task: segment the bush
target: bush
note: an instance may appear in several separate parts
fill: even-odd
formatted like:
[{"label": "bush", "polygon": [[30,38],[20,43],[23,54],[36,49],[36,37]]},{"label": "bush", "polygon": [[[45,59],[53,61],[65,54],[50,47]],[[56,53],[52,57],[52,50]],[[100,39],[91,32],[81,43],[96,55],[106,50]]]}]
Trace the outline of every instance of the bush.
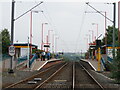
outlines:
[{"label": "bush", "polygon": [[112,69],[112,77],[115,78],[116,82],[119,83],[120,83],[120,51],[118,49],[117,54],[117,55],[114,61],[113,60]]}]

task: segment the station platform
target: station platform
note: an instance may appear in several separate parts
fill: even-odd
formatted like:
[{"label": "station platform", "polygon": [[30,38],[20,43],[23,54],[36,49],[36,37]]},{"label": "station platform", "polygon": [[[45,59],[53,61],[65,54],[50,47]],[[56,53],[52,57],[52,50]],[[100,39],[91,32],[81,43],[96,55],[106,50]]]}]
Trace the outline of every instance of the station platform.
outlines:
[{"label": "station platform", "polygon": [[[94,59],[95,60],[89,59],[81,59],[81,60],[86,62],[90,64],[89,65],[95,70],[93,71],[98,71],[98,61]],[[102,67],[101,66],[101,71],[104,71]]]},{"label": "station platform", "polygon": [[62,60],[62,58],[58,59],[53,59],[42,61],[39,59],[36,60],[32,68],[30,69],[33,70],[39,70],[45,65],[49,62]]}]

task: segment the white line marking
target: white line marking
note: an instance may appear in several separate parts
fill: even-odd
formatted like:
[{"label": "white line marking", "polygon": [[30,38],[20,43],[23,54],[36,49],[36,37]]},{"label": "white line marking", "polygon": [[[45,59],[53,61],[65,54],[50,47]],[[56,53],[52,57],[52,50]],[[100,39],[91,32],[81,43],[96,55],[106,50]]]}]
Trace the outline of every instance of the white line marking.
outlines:
[{"label": "white line marking", "polygon": [[97,71],[95,68],[89,61],[81,59],[81,60],[86,62],[89,63],[94,70]]},{"label": "white line marking", "polygon": [[38,70],[39,70],[46,64],[47,64],[48,61],[46,61],[42,66],[37,69]]},{"label": "white line marking", "polygon": [[74,90],[75,84],[75,63],[73,63],[73,90]]}]

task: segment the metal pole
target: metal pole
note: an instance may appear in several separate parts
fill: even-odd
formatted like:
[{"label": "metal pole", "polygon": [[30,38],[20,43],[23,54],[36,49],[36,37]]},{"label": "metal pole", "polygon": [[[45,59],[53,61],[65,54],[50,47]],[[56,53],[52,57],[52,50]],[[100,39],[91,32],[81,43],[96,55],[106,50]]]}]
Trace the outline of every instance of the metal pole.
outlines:
[{"label": "metal pole", "polygon": [[50,40],[50,31],[52,30],[48,30],[48,44]]},{"label": "metal pole", "polygon": [[96,24],[97,26],[97,39],[98,37],[98,24]]},{"label": "metal pole", "polygon": [[30,57],[32,54],[32,10],[30,13]]},{"label": "metal pole", "polygon": [[[14,38],[14,10],[15,2],[16,1],[12,0],[12,7],[11,20],[11,43],[13,46]],[[12,63],[14,55],[13,57],[12,55],[10,65],[10,70],[7,72],[12,73],[14,73],[12,66],[13,66]]]},{"label": "metal pole", "polygon": [[28,38],[28,59],[27,68],[29,68],[29,62],[30,64],[29,59],[29,36]]},{"label": "metal pole", "polygon": [[106,11],[105,13],[105,42],[106,48],[105,49],[106,59],[107,61],[107,52],[108,54],[107,47],[107,36],[106,25],[107,25],[106,18]]},{"label": "metal pole", "polygon": [[57,36],[55,39],[55,53],[57,53]]},{"label": "metal pole", "polygon": [[[47,46],[48,44],[48,36],[47,34],[46,38]],[[48,52],[48,46],[46,51]]]},{"label": "metal pole", "polygon": [[105,45],[107,45],[107,37],[106,26],[107,22],[106,21],[106,11],[105,13]]},{"label": "metal pole", "polygon": [[113,61],[115,58],[115,23],[116,19],[115,21],[116,15],[116,3],[113,3],[114,7],[113,14]]},{"label": "metal pole", "polygon": [[56,37],[55,40],[55,51],[57,54],[57,41],[58,37]]},{"label": "metal pole", "polygon": [[42,38],[40,39],[42,39],[41,46],[41,50],[43,50],[43,22],[42,24],[42,34],[41,32],[42,36],[41,34]]},{"label": "metal pole", "polygon": [[52,51],[54,54],[54,35],[53,33],[52,42]]},{"label": "metal pole", "polygon": [[90,34],[89,35],[89,43],[91,43]]},{"label": "metal pole", "polygon": [[94,40],[94,31],[92,30],[88,30],[92,32],[92,37],[91,35],[92,39],[92,43]]},{"label": "metal pole", "polygon": [[104,12],[105,14],[105,46],[106,44],[105,49],[106,59],[107,61],[107,37],[106,26],[106,22],[107,24],[106,19],[106,12]]},{"label": "metal pole", "polygon": [[88,48],[88,38],[86,38],[87,42],[87,50]]}]

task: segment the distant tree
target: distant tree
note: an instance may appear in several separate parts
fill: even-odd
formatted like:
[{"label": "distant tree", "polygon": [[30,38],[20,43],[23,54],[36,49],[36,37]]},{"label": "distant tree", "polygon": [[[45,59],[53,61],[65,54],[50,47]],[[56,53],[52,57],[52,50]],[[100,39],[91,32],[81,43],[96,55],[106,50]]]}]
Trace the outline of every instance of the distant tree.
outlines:
[{"label": "distant tree", "polygon": [[10,35],[8,29],[5,29],[1,31],[0,36],[2,36],[2,52],[3,54],[7,54],[8,52],[8,47],[10,44]]},{"label": "distant tree", "polygon": [[[106,28],[107,35],[106,33],[107,36],[107,44],[112,45],[113,41],[113,26],[108,26],[107,30]],[[118,45],[118,30],[119,29],[115,28],[115,45]],[[104,45],[105,45],[105,39],[106,37],[103,37],[101,44]]]}]

